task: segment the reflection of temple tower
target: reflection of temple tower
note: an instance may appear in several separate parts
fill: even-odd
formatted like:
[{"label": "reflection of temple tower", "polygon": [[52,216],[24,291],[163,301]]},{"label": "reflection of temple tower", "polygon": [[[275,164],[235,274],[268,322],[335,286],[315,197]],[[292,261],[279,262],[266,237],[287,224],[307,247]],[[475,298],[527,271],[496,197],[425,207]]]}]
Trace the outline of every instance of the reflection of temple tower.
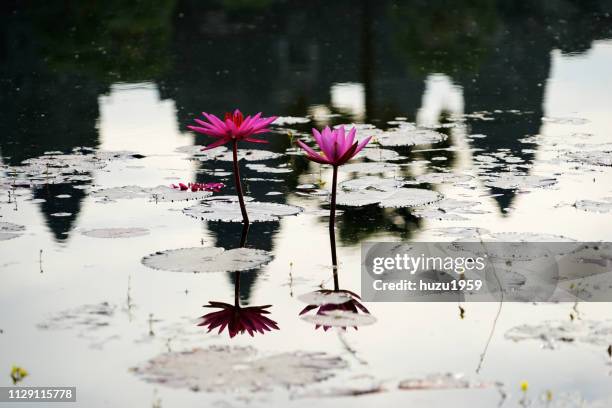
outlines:
[{"label": "reflection of temple tower", "polygon": [[[96,122],[99,115],[98,106],[98,95],[107,89],[104,85],[82,74],[49,66],[46,60],[47,56],[40,49],[40,27],[22,11],[15,13],[8,7],[0,13],[3,46],[0,56],[0,151],[6,164],[15,165],[26,159],[39,156],[48,151],[70,152],[76,146],[96,147],[99,143]],[[48,225],[57,241],[65,240],[77,217],[85,195],[83,190],[74,189],[69,184],[39,186],[33,190],[34,198],[45,198],[40,208]],[[70,211],[70,217],[55,217],[50,214]],[[55,198],[63,194],[69,194],[68,198]]]}]

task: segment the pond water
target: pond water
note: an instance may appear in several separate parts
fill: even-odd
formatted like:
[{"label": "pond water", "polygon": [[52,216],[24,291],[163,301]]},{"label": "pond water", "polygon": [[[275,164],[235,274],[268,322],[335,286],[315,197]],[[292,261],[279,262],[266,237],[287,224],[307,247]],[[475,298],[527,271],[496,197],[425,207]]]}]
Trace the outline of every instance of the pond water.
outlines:
[{"label": "pond water", "polygon": [[[167,0],[153,6],[143,4],[1,5],[0,97],[0,386],[11,385],[10,369],[15,364],[29,371],[21,386],[77,386],[78,406],[228,407],[239,406],[354,406],[485,407],[499,406],[608,407],[612,402],[610,303],[549,304],[443,303],[364,303],[370,315],[342,316],[349,328],[324,330],[314,312],[299,315],[317,290],[333,288],[327,218],[331,168],[307,161],[293,144],[298,138],[311,143],[310,127],[357,125],[359,137],[373,135],[377,141],[339,171],[344,203],[336,220],[340,286],[344,290],[360,293],[360,243],[367,241],[446,241],[483,235],[500,239],[612,241],[612,4],[604,0],[580,3],[563,0],[539,5],[528,2],[342,2],[216,1],[206,5],[193,1]],[[226,150],[199,151],[210,140],[185,128],[203,111],[220,114],[233,109],[282,116],[265,137],[269,145],[243,145],[242,176],[255,221],[244,237],[235,199],[214,199],[235,194],[230,153]],[[236,295],[243,307],[264,306],[276,325],[264,334],[230,336],[196,326],[210,301],[233,304]],[[169,186],[179,182],[222,182],[227,186],[219,193],[173,191]],[[399,188],[431,190],[390,200],[384,192]],[[443,198],[430,205],[412,208],[404,205],[416,199]]]}]

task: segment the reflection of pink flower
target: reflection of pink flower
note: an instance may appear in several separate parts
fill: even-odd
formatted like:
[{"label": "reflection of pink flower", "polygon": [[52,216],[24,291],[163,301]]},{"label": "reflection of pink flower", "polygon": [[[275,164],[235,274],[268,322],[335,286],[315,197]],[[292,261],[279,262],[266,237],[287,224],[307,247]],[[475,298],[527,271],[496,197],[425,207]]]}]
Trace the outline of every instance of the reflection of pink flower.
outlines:
[{"label": "reflection of pink flower", "polygon": [[198,119],[194,119],[199,126],[188,126],[188,129],[219,139],[201,150],[208,150],[222,145],[232,141],[243,141],[258,143],[268,143],[264,140],[253,138],[254,135],[265,133],[269,131],[268,126],[278,117],[261,118],[261,112],[253,116],[244,116],[238,109],[231,113],[226,113],[223,121],[213,114],[204,112],[202,113],[209,122]]},{"label": "reflection of pink flower", "polygon": [[244,307],[236,306],[222,302],[210,301],[208,305],[204,306],[208,308],[219,308],[219,311],[208,313],[201,317],[204,320],[197,326],[208,326],[208,333],[219,326],[219,334],[227,327],[231,339],[238,334],[242,334],[246,331],[253,337],[256,331],[264,335],[266,331],[272,331],[272,329],[279,330],[277,323],[264,315],[269,314],[268,308],[272,305]]},{"label": "reflection of pink flower", "polygon": [[364,148],[370,140],[371,136],[359,143],[355,141],[356,129],[352,128],[347,135],[343,125],[338,128],[331,130],[328,126],[321,132],[315,129],[312,129],[313,136],[317,144],[321,150],[321,155],[301,141],[297,141],[298,145],[307,152],[307,159],[323,164],[329,164],[335,166],[342,165],[352,158]]},{"label": "reflection of pink flower", "polygon": [[175,189],[179,189],[183,191],[191,190],[192,192],[203,191],[218,192],[224,187],[225,187],[224,183],[216,183],[191,183],[183,184],[185,183],[172,184],[171,187]]},{"label": "reflection of pink flower", "polygon": [[[318,305],[316,304],[307,306],[298,314],[301,316],[317,308],[316,315],[326,315],[328,312],[335,311],[351,312],[349,313],[359,314],[360,311],[366,314],[371,314],[364,305],[360,303],[360,297],[353,292],[346,290],[340,290],[336,291],[330,290],[320,290],[316,292],[324,294],[342,293],[349,295],[350,300],[342,303],[330,303]],[[323,330],[325,331],[329,330],[332,326],[323,325]],[[322,326],[316,323],[315,330]],[[345,331],[347,327],[340,327]],[[357,331],[357,326],[352,327]]]}]

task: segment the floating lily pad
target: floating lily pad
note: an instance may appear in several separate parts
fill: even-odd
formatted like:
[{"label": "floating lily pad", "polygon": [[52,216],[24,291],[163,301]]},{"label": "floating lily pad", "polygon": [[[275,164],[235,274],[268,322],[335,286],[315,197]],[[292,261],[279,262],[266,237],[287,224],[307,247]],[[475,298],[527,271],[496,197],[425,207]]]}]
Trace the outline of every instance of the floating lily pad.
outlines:
[{"label": "floating lily pad", "polygon": [[416,177],[416,182],[421,183],[436,184],[440,184],[449,183],[456,184],[468,182],[473,178],[472,176],[452,173],[427,173]]},{"label": "floating lily pad", "polygon": [[228,250],[216,247],[196,247],[192,248],[185,248],[162,251],[146,256],[141,260],[144,265],[153,269],[177,272],[207,273],[218,272],[229,272],[253,270],[271,261],[272,257],[270,252],[262,250],[247,248],[239,248]]},{"label": "floating lily pad", "polygon": [[443,195],[431,190],[412,188],[398,188],[384,191],[371,189],[365,189],[338,193],[336,201],[338,205],[347,206],[362,206],[376,204],[383,208],[392,207],[396,208],[421,206],[433,203],[442,199]]},{"label": "floating lily pad", "polygon": [[441,200],[443,196],[441,194],[431,190],[412,188],[399,188],[390,195],[382,199],[379,204],[380,207],[394,207],[398,208],[405,207],[415,207],[430,204]]},{"label": "floating lily pad", "polygon": [[542,342],[544,347],[552,349],[556,348],[559,343],[575,343],[577,342],[601,346],[607,346],[612,344],[612,322],[608,320],[601,321],[581,320],[568,321],[546,321],[540,324],[531,325],[525,324],[512,328],[505,334],[505,338],[513,341],[534,340]]},{"label": "floating lily pad", "polygon": [[270,167],[263,164],[247,164],[246,167],[259,173],[289,173],[293,170],[289,167],[280,167],[282,166],[274,167]]},{"label": "floating lily pad", "polygon": [[363,157],[371,161],[383,162],[388,161],[396,161],[405,159],[406,157],[402,156],[397,152],[393,150],[388,149],[376,148],[365,148],[359,153],[357,157]]},{"label": "floating lily pad", "polygon": [[487,240],[492,240],[500,242],[573,242],[576,240],[560,235],[542,233],[517,232],[501,232],[497,233],[492,233],[487,236]]},{"label": "floating lily pad", "polygon": [[597,166],[612,166],[612,150],[608,150],[592,151],[578,151],[568,152],[567,157],[568,161],[573,162],[577,162]]},{"label": "floating lily pad", "polygon": [[500,385],[495,383],[489,383],[478,381],[473,381],[466,378],[462,374],[442,373],[437,374],[432,374],[422,378],[404,379],[398,384],[398,388],[402,390],[431,390],[454,389],[485,388]]},{"label": "floating lily pad", "polygon": [[349,163],[344,165],[340,167],[340,170],[344,172],[355,172],[359,173],[372,174],[396,171],[399,167],[397,164],[384,162],[359,162],[357,163]]},{"label": "floating lily pad", "polygon": [[338,291],[340,292],[332,291],[320,291],[320,290],[303,294],[297,297],[299,300],[309,305],[314,305],[318,306],[328,304],[336,304],[336,305],[344,303],[353,299],[354,297],[352,294],[346,291]]},{"label": "floating lily pad", "polygon": [[21,236],[21,232],[25,231],[25,226],[7,222],[0,222],[0,241],[5,241],[20,237]]},{"label": "floating lily pad", "polygon": [[575,125],[581,125],[585,124],[589,122],[588,120],[584,118],[572,117],[542,117],[542,121],[549,123],[566,125],[564,124]]},{"label": "floating lily pad", "polygon": [[58,213],[54,213],[50,214],[51,216],[56,217],[68,217],[72,215],[72,213],[68,212],[56,212]]},{"label": "floating lily pad", "polygon": [[308,123],[312,120],[310,118],[304,117],[284,116],[280,116],[276,118],[272,125],[279,126],[298,124],[303,124]]},{"label": "floating lily pad", "polygon": [[148,188],[132,185],[128,186],[115,187],[98,190],[91,193],[92,197],[101,198],[107,201],[112,201],[124,199],[139,199],[146,198],[153,202],[170,202],[194,200],[200,200],[211,196],[213,192],[205,191],[198,191],[194,192],[190,190],[183,190],[161,185],[156,187]]},{"label": "floating lily pad", "polygon": [[[209,221],[242,222],[242,215],[240,209],[239,203],[235,201],[216,200],[205,202],[182,210],[187,215],[204,220]],[[301,207],[285,204],[249,201],[245,203],[248,213],[250,222],[261,222],[278,221],[280,217],[284,216],[295,215],[303,211]]]},{"label": "floating lily pad", "polygon": [[612,199],[604,201],[580,200],[575,203],[575,207],[581,210],[590,212],[607,213],[612,211]]},{"label": "floating lily pad", "polygon": [[554,178],[531,175],[521,175],[510,173],[501,173],[487,180],[484,184],[489,187],[512,190],[520,189],[539,188],[549,187],[556,184],[557,180]]},{"label": "floating lily pad", "polygon": [[149,234],[149,230],[145,228],[102,228],[98,229],[94,229],[81,231],[83,235],[94,238],[126,238],[143,236]]},{"label": "floating lily pad", "polygon": [[156,383],[175,388],[185,388],[193,391],[214,392],[233,392],[237,391],[252,392],[268,391],[277,388],[305,386],[329,379],[334,376],[335,370],[348,368],[348,364],[343,359],[323,353],[301,352],[290,352],[259,356],[253,347],[214,346],[206,349],[198,348],[189,351],[166,353],[152,359],[142,366],[133,369],[137,376],[148,382]]},{"label": "floating lily pad", "polygon": [[370,314],[361,314],[350,311],[342,310],[329,310],[331,311],[322,312],[318,314],[301,316],[301,319],[313,324],[324,327],[337,327],[341,328],[352,327],[357,327],[375,324],[377,319]]},{"label": "floating lily pad", "polygon": [[406,124],[396,128],[394,128],[376,136],[377,141],[381,146],[390,147],[405,146],[426,145],[440,143],[448,138],[445,134],[429,129],[418,128],[410,124]]},{"label": "floating lily pad", "polygon": [[384,178],[372,176],[365,176],[345,181],[339,184],[339,188],[350,191],[366,190],[366,189],[382,191],[391,191],[397,189],[406,183],[402,180],[398,180],[394,178]]}]

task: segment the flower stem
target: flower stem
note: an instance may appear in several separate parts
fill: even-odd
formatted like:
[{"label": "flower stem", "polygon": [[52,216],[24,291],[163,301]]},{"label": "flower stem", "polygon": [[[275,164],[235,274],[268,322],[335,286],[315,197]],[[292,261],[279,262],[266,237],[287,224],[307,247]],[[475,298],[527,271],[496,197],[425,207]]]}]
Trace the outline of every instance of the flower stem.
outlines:
[{"label": "flower stem", "polygon": [[244,224],[249,224],[249,220],[244,201],[243,193],[238,162],[237,151],[237,140],[233,140],[233,169],[235,181],[235,184],[239,200],[242,215]]},{"label": "flower stem", "polygon": [[336,251],[335,226],[336,199],[338,166],[333,166],[333,173],[332,188],[330,208],[329,229],[331,251],[333,270],[334,288],[335,292],[339,290],[338,273],[338,267]]},{"label": "flower stem", "polygon": [[234,297],[235,307],[238,308],[240,307],[240,272],[238,271],[239,272],[235,272],[235,292]]}]

